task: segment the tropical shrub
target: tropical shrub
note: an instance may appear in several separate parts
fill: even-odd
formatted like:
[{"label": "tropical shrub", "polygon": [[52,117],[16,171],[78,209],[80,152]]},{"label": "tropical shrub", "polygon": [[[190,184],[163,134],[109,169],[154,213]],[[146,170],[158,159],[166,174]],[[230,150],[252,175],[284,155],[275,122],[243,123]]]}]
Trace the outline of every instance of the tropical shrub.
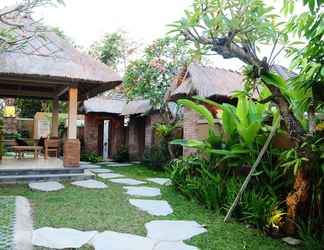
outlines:
[{"label": "tropical shrub", "polygon": [[81,155],[80,159],[83,161],[85,161],[93,163],[97,163],[103,160],[103,158],[96,153],[95,152],[92,152],[88,153]]},{"label": "tropical shrub", "polygon": [[[188,100],[179,100],[180,104],[195,110],[208,121],[210,127],[208,137],[203,140],[174,140],[172,143],[186,147],[196,149],[196,155],[173,161],[170,167],[171,177],[176,188],[186,196],[195,198],[210,209],[219,209],[224,212],[231,206],[242,184],[243,180],[250,170],[266,140],[270,131],[270,127],[267,123],[273,117],[277,116],[276,110],[269,109],[267,105],[259,104],[243,96],[238,96],[238,102],[237,107],[229,104],[218,104],[200,97],[194,97],[196,102]],[[280,150],[270,146],[253,177],[249,186],[234,212],[234,216],[245,222],[250,223],[261,229],[271,233],[278,232],[285,215],[282,211],[286,206],[278,201],[285,199],[288,190],[293,181],[291,168],[284,172],[281,158],[284,153]],[[215,105],[222,110],[221,121],[225,135],[216,133],[213,115],[205,108],[204,103]]]},{"label": "tropical shrub", "polygon": [[164,170],[170,160],[170,156],[166,146],[164,145],[158,144],[160,145],[153,145],[152,147],[148,148],[145,149],[142,161],[143,165],[147,166],[149,168],[157,170]]},{"label": "tropical shrub", "polygon": [[120,148],[117,153],[112,156],[113,161],[122,163],[124,162],[128,162],[130,160],[128,147],[124,146]]}]

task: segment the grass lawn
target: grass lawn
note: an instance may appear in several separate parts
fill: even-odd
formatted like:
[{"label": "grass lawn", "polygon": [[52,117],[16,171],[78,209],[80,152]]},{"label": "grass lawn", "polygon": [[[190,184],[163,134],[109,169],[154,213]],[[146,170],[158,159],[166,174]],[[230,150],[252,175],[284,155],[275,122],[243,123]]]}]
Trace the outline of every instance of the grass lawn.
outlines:
[{"label": "grass lawn", "polygon": [[[128,203],[129,196],[125,194],[122,185],[112,183],[104,180],[110,187],[104,190],[91,190],[75,187],[65,182],[66,189],[60,191],[51,193],[33,192],[28,189],[27,185],[0,186],[0,195],[7,195],[14,196],[19,195],[28,198],[32,203],[35,228],[47,226],[56,227],[68,227],[83,230],[96,230],[100,231],[109,230],[120,232],[136,234],[145,236],[146,232],[144,225],[147,222],[154,220],[195,220],[199,223],[207,226],[208,233],[201,235],[195,237],[186,243],[196,246],[202,250],[240,250],[244,249],[267,250],[283,250],[294,249],[279,241],[265,236],[257,230],[247,229],[245,225],[236,223],[223,224],[223,215],[216,214],[217,212],[207,210],[194,201],[189,201],[170,187],[161,187],[162,198],[168,201],[174,209],[174,214],[167,216],[156,217],[140,211]],[[143,180],[148,177],[164,177],[161,173],[149,170],[140,166],[133,166],[131,167],[115,168],[114,172],[124,174],[132,178]],[[149,183],[148,186],[157,187],[161,186]]]}]

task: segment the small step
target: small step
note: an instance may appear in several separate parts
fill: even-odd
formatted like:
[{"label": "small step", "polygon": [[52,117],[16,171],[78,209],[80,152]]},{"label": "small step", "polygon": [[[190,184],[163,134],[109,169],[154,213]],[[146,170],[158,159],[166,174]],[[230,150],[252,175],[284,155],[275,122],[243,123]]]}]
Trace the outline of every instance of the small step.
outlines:
[{"label": "small step", "polygon": [[95,177],[92,175],[87,174],[81,173],[83,174],[51,174],[31,175],[20,175],[18,176],[16,175],[0,176],[0,184],[7,184],[26,183],[42,181],[77,181],[93,179]]},{"label": "small step", "polygon": [[84,168],[53,168],[51,169],[0,169],[0,177],[3,176],[12,176],[31,175],[40,175],[65,174],[83,174],[84,172]]}]

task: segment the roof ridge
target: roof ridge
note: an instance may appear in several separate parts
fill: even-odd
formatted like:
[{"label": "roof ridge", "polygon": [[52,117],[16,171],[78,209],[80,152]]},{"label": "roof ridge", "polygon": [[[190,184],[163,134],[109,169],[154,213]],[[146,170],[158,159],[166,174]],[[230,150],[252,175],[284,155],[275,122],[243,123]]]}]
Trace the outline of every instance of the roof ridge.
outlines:
[{"label": "roof ridge", "polygon": [[235,70],[229,69],[220,68],[220,67],[213,65],[214,66],[210,65],[206,65],[199,63],[193,63],[193,65],[197,65],[198,67],[207,68],[213,70],[219,70],[229,72],[235,73],[241,75],[243,75],[240,72]]}]

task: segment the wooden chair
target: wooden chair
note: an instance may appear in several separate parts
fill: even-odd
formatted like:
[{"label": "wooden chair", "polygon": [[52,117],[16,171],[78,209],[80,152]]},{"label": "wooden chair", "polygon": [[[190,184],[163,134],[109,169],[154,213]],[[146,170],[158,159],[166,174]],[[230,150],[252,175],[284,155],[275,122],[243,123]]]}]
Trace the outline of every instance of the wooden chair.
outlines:
[{"label": "wooden chair", "polygon": [[55,153],[57,159],[59,155],[60,141],[59,139],[46,139],[44,144],[46,145],[44,145],[45,151],[45,158],[47,161],[49,153],[51,152],[55,152]]}]

